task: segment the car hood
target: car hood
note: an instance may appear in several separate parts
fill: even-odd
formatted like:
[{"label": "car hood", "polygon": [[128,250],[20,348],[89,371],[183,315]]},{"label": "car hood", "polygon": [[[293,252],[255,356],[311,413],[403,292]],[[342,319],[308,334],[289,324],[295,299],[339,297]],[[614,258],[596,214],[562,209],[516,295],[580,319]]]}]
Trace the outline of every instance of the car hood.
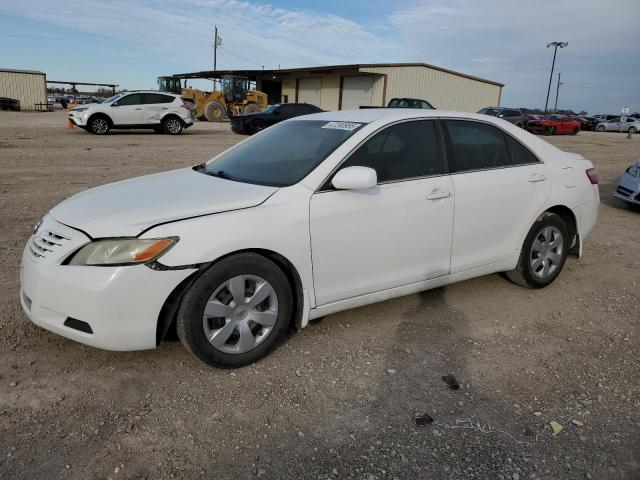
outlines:
[{"label": "car hood", "polygon": [[105,237],[136,236],[152,226],[187,218],[251,207],[262,203],[278,189],[276,187],[262,186],[232,181],[206,175],[195,171],[191,168],[177,170],[120,181],[84,191],[64,201],[51,210],[50,214],[58,221],[64,224],[81,230],[95,238]]}]

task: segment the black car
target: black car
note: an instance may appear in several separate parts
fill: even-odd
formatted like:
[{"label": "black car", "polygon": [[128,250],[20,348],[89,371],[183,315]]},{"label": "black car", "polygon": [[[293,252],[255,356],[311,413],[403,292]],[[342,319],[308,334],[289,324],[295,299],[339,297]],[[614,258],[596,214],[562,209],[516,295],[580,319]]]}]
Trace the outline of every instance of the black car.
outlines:
[{"label": "black car", "polygon": [[272,125],[288,119],[304,115],[322,112],[323,110],[313,105],[305,103],[288,103],[284,104],[274,104],[259,112],[238,115],[231,118],[231,128],[233,132],[241,134],[254,134]]},{"label": "black car", "polygon": [[581,124],[580,129],[583,131],[594,131],[598,123],[600,123],[600,120],[590,116],[581,116],[576,118],[580,123]]},{"label": "black car", "polygon": [[4,97],[0,97],[0,110],[5,110],[20,111],[20,100]]},{"label": "black car", "polygon": [[430,103],[425,100],[420,99],[408,98],[393,98],[388,102],[387,108],[402,108],[425,109],[436,109]]}]

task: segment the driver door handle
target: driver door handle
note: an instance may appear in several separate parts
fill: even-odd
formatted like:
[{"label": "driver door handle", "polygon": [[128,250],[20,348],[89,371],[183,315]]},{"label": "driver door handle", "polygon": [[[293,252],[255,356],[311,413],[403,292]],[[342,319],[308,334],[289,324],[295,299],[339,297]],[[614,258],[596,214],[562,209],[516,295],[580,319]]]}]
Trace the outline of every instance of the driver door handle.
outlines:
[{"label": "driver door handle", "polygon": [[142,110],[142,108],[136,108],[133,110]]},{"label": "driver door handle", "polygon": [[546,176],[543,174],[539,173],[536,173],[532,174],[528,181],[533,183],[538,182],[540,182],[546,180]]},{"label": "driver door handle", "polygon": [[445,190],[438,188],[436,188],[432,190],[432,192],[428,195],[427,195],[426,199],[431,200],[435,200],[447,198],[451,196],[451,192],[447,190]]}]

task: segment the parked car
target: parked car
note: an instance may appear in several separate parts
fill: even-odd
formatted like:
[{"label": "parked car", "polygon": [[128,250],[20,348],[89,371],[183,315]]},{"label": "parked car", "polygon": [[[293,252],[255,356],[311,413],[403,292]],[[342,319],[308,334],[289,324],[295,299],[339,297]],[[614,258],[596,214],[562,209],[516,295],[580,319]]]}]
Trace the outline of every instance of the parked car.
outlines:
[{"label": "parked car", "polygon": [[531,120],[527,122],[526,129],[532,133],[548,135],[565,134],[569,134],[576,135],[580,130],[580,122],[572,117],[557,115],[545,115],[536,120]]},{"label": "parked car", "polygon": [[480,110],[478,113],[492,116],[500,118],[510,122],[514,124],[519,127],[524,128],[525,124],[525,115],[519,109],[496,107],[488,107]]},{"label": "parked car", "polygon": [[597,119],[593,117],[589,116],[581,116],[576,118],[580,124],[580,130],[587,131],[594,131],[597,125],[600,121]]},{"label": "parked car", "polygon": [[180,134],[185,129],[193,125],[194,117],[192,112],[182,100],[180,95],[150,91],[120,93],[106,99],[99,103],[93,103],[74,108],[69,111],[68,117],[73,125],[83,128],[87,131],[99,135],[107,134],[111,129],[149,129],[170,134]]},{"label": "parked car", "polygon": [[544,288],[558,277],[569,253],[578,255],[596,220],[599,204],[598,179],[591,162],[575,153],[567,153],[506,122],[485,115],[413,109],[339,110],[294,118],[271,127],[198,166],[145,176],[86,190],[56,206],[37,224],[22,253],[20,301],[27,316],[36,324],[71,339],[112,351],[156,348],[174,322],[179,338],[192,353],[209,365],[240,367],[264,357],[293,325],[303,328],[311,320],[336,312],[496,272],[505,272],[510,280],[525,287]]},{"label": "parked car", "polygon": [[617,117],[605,122],[598,123],[595,129],[599,132],[611,131],[612,132],[630,132],[633,134],[637,133],[640,129],[640,119],[632,117],[626,117],[623,122],[621,117]]},{"label": "parked car", "polygon": [[435,109],[435,107],[426,100],[410,98],[393,98],[388,102],[387,108],[402,108],[425,109]]},{"label": "parked car", "polygon": [[636,163],[628,167],[623,175],[619,179],[614,196],[623,201],[635,209],[640,210],[640,159]]},{"label": "parked car", "polygon": [[314,105],[305,103],[287,103],[283,104],[274,104],[270,105],[265,109],[259,112],[248,113],[231,117],[231,128],[233,132],[241,134],[254,134],[270,126],[288,119],[309,114],[322,112],[323,110]]},{"label": "parked car", "polygon": [[0,110],[20,111],[21,107],[20,106],[20,101],[17,99],[10,98],[6,97],[0,97]]}]

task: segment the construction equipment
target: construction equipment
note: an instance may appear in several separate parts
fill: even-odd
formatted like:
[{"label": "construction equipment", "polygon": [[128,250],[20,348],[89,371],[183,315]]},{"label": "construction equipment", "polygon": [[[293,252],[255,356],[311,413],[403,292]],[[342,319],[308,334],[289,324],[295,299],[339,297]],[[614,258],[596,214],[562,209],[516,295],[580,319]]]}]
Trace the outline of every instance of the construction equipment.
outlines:
[{"label": "construction equipment", "polygon": [[222,91],[216,91],[208,92],[197,89],[181,86],[181,77],[165,76],[158,77],[159,90],[174,93],[180,94],[184,100],[192,102],[196,111],[196,119],[218,122],[226,118],[245,113],[257,112],[267,107],[268,101],[266,93],[250,89],[250,80],[245,77],[227,75],[221,77]]}]

